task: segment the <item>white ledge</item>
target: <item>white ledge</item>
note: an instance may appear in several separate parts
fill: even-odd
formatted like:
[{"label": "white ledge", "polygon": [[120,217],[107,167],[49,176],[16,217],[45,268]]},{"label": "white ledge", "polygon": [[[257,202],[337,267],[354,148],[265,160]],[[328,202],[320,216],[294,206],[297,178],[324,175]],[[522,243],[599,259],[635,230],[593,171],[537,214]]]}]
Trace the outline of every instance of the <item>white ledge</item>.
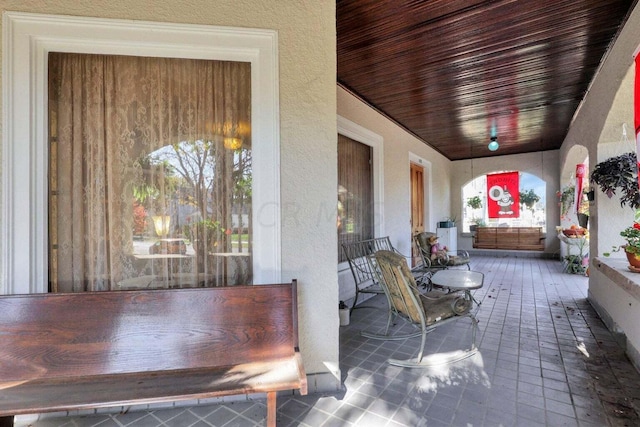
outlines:
[{"label": "white ledge", "polygon": [[637,300],[640,301],[640,273],[634,273],[628,269],[628,263],[625,259],[619,258],[615,258],[597,257],[592,260],[592,265]]}]

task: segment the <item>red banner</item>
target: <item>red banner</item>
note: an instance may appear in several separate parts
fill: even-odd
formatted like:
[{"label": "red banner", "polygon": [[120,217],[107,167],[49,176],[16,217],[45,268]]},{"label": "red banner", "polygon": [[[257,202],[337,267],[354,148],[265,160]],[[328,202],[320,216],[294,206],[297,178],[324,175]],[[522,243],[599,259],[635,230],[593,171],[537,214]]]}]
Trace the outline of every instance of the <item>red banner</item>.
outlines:
[{"label": "red banner", "polygon": [[583,183],[586,173],[586,164],[576,164],[576,185],[574,194],[575,198],[574,202],[575,204],[576,213],[580,213],[580,206],[582,201],[583,193],[583,189],[584,183]]},{"label": "red banner", "polygon": [[640,187],[640,54],[638,54],[635,59],[635,70],[634,93],[634,123],[636,142],[636,150],[638,169],[638,183]]},{"label": "red banner", "polygon": [[487,175],[488,212],[488,218],[519,218],[519,172],[506,172],[508,173],[490,174]]}]

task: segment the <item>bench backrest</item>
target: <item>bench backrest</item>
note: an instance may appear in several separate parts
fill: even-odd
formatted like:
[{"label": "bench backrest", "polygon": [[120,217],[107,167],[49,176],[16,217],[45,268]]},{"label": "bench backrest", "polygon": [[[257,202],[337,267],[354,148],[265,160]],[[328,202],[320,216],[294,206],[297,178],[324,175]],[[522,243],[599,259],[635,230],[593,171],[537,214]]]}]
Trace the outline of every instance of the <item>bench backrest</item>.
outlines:
[{"label": "bench backrest", "polygon": [[298,346],[296,281],[284,284],[225,287],[56,294],[7,295],[0,298],[0,383],[29,380],[44,377],[50,378],[204,368],[235,365],[254,361],[292,356]]},{"label": "bench backrest", "polygon": [[497,228],[493,227],[477,227],[475,235],[475,240],[479,242],[487,242],[496,243]]}]

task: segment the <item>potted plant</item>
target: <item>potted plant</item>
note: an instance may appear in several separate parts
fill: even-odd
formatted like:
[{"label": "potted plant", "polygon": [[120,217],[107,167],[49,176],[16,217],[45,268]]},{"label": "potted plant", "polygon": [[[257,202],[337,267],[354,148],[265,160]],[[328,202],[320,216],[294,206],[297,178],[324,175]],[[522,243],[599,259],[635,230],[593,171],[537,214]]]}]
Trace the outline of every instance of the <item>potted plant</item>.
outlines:
[{"label": "potted plant", "polygon": [[528,191],[523,191],[519,193],[520,204],[526,207],[532,211],[534,206],[541,198],[535,193],[533,189],[529,189]]},{"label": "potted plant", "polygon": [[469,228],[472,233],[476,231],[478,227],[482,227],[486,226],[486,224],[483,218],[475,218],[475,217],[471,219],[472,224],[470,224]]},{"label": "potted plant", "polygon": [[[640,272],[640,223],[634,221],[633,225],[628,227],[619,233],[620,235],[625,238],[626,244],[618,247],[614,247],[612,251],[616,252],[623,248],[631,266]],[[605,256],[611,255],[608,253],[604,253]]]},{"label": "potted plant", "polygon": [[[637,157],[634,151],[620,155],[612,157],[596,165],[590,177],[590,182],[598,185],[601,191],[610,198],[616,193],[619,197],[622,208],[627,205],[636,210],[633,224],[620,232],[621,236],[625,238],[626,244],[619,247],[613,247],[614,252],[624,249],[632,271],[640,272],[640,209],[640,193],[637,180],[638,174]],[[610,254],[604,253],[605,257]]]},{"label": "potted plant", "polygon": [[[624,229],[620,234],[626,240],[626,244],[619,246],[615,246],[612,248],[612,252],[616,252],[624,248],[624,250],[628,260],[633,271],[640,272],[640,210],[636,210],[634,217],[634,221],[632,225]],[[609,256],[611,253],[603,253],[604,256]]]},{"label": "potted plant", "polygon": [[467,200],[467,206],[468,206],[473,209],[480,209],[482,206],[482,200],[477,194],[476,196],[470,197]]},{"label": "potted plant", "polygon": [[448,216],[450,217],[446,217],[443,221],[438,222],[438,228],[451,228],[455,227],[456,223],[456,217],[454,216]]},{"label": "potted plant", "polygon": [[561,191],[557,193],[559,200],[561,214],[561,218],[566,217],[568,213],[570,208],[573,204],[575,196],[575,185],[569,185],[565,187]]},{"label": "potted plant", "polygon": [[598,185],[601,191],[610,198],[615,194],[619,195],[621,207],[627,205],[634,209],[640,208],[640,192],[638,188],[637,173],[637,158],[635,153],[630,152],[618,156],[612,157],[596,165],[590,177],[590,182]]},{"label": "potted plant", "polygon": [[588,224],[589,216],[589,198],[588,193],[594,190],[590,190],[589,187],[585,187],[582,198],[578,207],[577,217],[579,225],[584,228],[587,228]]}]

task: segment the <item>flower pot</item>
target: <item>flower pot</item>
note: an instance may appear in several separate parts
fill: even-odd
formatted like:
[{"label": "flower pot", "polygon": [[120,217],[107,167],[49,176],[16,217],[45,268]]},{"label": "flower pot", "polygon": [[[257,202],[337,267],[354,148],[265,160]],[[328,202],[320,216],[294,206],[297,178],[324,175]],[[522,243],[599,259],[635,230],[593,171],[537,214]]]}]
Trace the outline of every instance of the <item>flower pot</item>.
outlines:
[{"label": "flower pot", "polygon": [[339,322],[340,326],[345,326],[349,325],[350,321],[350,311],[347,307],[343,309],[339,309],[339,317],[340,321]]},{"label": "flower pot", "polygon": [[640,268],[640,254],[631,253],[625,251],[625,253],[629,262],[631,266],[636,268]]},{"label": "flower pot", "polygon": [[581,227],[586,228],[587,228],[589,219],[589,216],[585,214],[581,213],[578,213],[577,216],[578,222]]},{"label": "flower pot", "polygon": [[455,222],[451,221],[440,221],[442,222],[438,222],[438,228],[452,228],[455,226]]}]

